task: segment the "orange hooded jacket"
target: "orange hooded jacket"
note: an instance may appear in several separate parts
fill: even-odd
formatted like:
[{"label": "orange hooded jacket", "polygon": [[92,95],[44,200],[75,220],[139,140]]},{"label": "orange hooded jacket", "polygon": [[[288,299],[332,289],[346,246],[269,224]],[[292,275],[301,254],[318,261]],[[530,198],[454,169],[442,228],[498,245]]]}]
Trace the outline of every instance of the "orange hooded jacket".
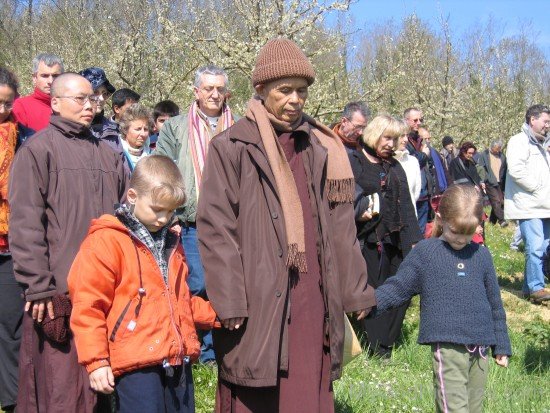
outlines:
[{"label": "orange hooded jacket", "polygon": [[209,329],[220,324],[215,321],[216,315],[209,302],[197,297],[191,297],[186,281],[188,270],[178,232],[171,230],[167,232],[166,249],[168,256],[168,286],[165,281],[151,251],[139,240],[113,215],[104,215],[98,219],[93,220],[87,236],[83,242],[69,273],[68,280],[69,291],[73,307],[71,315],[71,328],[74,333],[79,363],[85,366],[89,373],[101,367],[110,365],[115,376],[148,366],[162,364],[165,359],[172,365],[180,365],[187,355],[193,362],[200,354],[200,346],[195,328]]}]

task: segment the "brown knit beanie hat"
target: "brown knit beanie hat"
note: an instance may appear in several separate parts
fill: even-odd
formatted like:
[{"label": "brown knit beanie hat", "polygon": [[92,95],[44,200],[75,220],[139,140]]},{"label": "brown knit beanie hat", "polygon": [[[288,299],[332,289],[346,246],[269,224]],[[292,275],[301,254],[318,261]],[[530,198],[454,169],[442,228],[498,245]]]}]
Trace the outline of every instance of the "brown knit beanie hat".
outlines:
[{"label": "brown knit beanie hat", "polygon": [[293,41],[283,38],[275,38],[270,40],[260,49],[252,76],[252,83],[254,87],[259,84],[265,84],[271,81],[291,77],[298,77],[305,78],[310,86],[315,81],[315,72],[311,63],[304,53]]}]

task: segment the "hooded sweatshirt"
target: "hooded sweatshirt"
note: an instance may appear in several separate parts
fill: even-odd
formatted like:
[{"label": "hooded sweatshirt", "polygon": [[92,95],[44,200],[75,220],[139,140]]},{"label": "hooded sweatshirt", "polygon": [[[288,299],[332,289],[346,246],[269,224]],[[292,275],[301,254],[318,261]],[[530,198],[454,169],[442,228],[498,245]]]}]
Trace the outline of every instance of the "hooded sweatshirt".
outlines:
[{"label": "hooded sweatshirt", "polygon": [[155,256],[156,248],[141,238],[138,233],[130,230],[115,216],[106,215],[93,220],[89,232],[80,249],[69,274],[68,281],[73,308],[71,316],[71,329],[74,333],[79,361],[91,372],[100,367],[110,365],[115,376],[152,365],[162,365],[164,361],[172,365],[182,365],[186,356],[191,360],[196,360],[201,352],[195,328],[209,329],[215,325],[216,316],[209,303],[198,297],[191,297],[186,281],[188,270],[180,241],[179,226],[166,232],[162,250],[167,263],[167,274],[164,278],[162,267]]}]

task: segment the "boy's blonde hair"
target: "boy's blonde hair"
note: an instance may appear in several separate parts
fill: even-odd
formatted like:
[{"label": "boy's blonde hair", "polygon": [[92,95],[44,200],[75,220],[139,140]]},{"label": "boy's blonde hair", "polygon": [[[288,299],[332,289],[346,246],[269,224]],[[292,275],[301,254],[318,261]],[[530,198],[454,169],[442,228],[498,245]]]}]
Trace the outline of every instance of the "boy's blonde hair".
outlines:
[{"label": "boy's blonde hair", "polygon": [[482,218],[483,210],[482,199],[479,192],[474,186],[468,185],[451,185],[443,194],[440,200],[438,210],[439,216],[436,216],[432,233],[432,237],[440,237],[443,231],[443,223],[447,223],[455,233],[467,235],[473,234],[480,223]]},{"label": "boy's blonde hair", "polygon": [[403,128],[401,122],[388,114],[380,114],[373,118],[368,124],[364,131],[362,138],[365,145],[370,148],[375,149],[379,140],[382,135],[390,136],[395,140],[403,135]]},{"label": "boy's blonde hair", "polygon": [[185,203],[186,199],[184,180],[182,175],[175,163],[168,157],[161,155],[150,155],[140,160],[137,164],[132,174],[130,181],[130,188],[133,188],[139,196],[144,195],[150,195],[153,201],[157,202],[160,201],[172,204],[176,208],[181,206]]}]

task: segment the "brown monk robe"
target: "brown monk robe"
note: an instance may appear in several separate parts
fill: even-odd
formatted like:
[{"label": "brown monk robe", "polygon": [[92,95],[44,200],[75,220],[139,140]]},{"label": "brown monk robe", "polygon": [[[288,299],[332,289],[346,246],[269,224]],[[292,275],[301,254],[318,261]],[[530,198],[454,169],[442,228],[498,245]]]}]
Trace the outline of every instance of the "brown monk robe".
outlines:
[{"label": "brown monk robe", "polygon": [[309,412],[330,413],[334,412],[334,405],[332,387],[330,379],[330,355],[325,333],[324,321],[326,310],[323,294],[323,288],[318,255],[318,217],[314,214],[309,193],[311,172],[309,164],[307,171],[302,154],[309,142],[308,134],[302,131],[291,133],[283,133],[278,136],[292,171],[302,206],[305,232],[307,273],[290,271],[290,311],[288,335],[288,371],[280,374],[278,387],[256,388],[238,386],[222,381],[218,389],[218,396],[222,402],[217,408],[217,413],[274,412]]}]

